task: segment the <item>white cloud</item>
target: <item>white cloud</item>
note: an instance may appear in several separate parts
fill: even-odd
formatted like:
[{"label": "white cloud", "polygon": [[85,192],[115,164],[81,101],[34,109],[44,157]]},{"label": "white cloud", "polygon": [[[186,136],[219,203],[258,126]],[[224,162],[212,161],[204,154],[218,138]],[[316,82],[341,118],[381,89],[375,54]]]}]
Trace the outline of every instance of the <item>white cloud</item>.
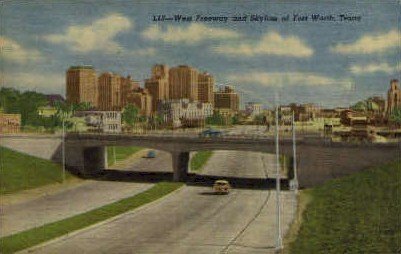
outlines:
[{"label": "white cloud", "polygon": [[388,32],[380,34],[370,35],[365,35],[360,38],[352,43],[340,43],[335,46],[330,48],[332,52],[343,54],[364,54],[381,53],[394,48],[401,46],[400,32],[396,30],[392,30]]},{"label": "white cloud", "polygon": [[44,39],[49,42],[56,44],[64,44],[74,51],[83,53],[93,51],[102,51],[110,53],[120,52],[125,49],[114,39],[119,33],[128,31],[133,25],[131,21],[126,17],[118,13],[114,13],[95,21],[89,25],[77,25],[68,27],[64,33],[60,34],[53,34],[45,36]]},{"label": "white cloud", "polygon": [[352,85],[352,81],[345,79],[335,79],[317,74],[313,73],[295,72],[259,72],[254,72],[228,75],[228,80],[239,83],[253,83],[268,87],[288,87],[295,86],[324,87],[336,87],[344,89],[349,89]]},{"label": "white cloud", "polygon": [[5,73],[4,78],[4,86],[8,87],[12,87],[16,88],[23,89],[35,90],[44,91],[48,93],[57,92],[63,91],[65,86],[65,76],[61,74],[57,74],[38,72],[20,72],[16,73]]},{"label": "white cloud", "polygon": [[25,63],[29,61],[33,61],[35,62],[43,60],[43,56],[42,55],[38,50],[25,48],[19,44],[15,41],[6,37],[1,37],[0,35],[0,53],[1,57],[4,57],[4,59],[14,62],[21,63]]},{"label": "white cloud", "polygon": [[361,74],[366,74],[370,73],[383,72],[389,74],[393,73],[399,70],[399,67],[395,66],[391,66],[387,63],[380,63],[376,64],[358,65],[353,65],[350,67],[350,71],[354,74],[360,75]]},{"label": "white cloud", "polygon": [[142,32],[142,37],[149,40],[159,40],[170,43],[178,43],[195,44],[203,41],[212,39],[216,40],[238,38],[242,35],[234,31],[228,29],[208,27],[208,26],[201,24],[193,23],[189,25],[184,27],[168,25],[164,30],[159,27],[155,25],[149,27]]},{"label": "white cloud", "polygon": [[147,48],[140,49],[128,51],[128,50],[122,52],[122,54],[134,57],[155,56],[154,55],[156,54],[157,50],[155,48],[151,47],[147,47]]},{"label": "white cloud", "polygon": [[260,38],[258,42],[244,42],[237,45],[227,45],[223,44],[216,47],[214,49],[215,52],[223,54],[230,56],[249,56],[247,57],[258,55],[273,55],[295,57],[309,57],[313,55],[313,49],[306,45],[298,36],[294,36],[282,37],[279,33],[275,32],[269,32]]}]

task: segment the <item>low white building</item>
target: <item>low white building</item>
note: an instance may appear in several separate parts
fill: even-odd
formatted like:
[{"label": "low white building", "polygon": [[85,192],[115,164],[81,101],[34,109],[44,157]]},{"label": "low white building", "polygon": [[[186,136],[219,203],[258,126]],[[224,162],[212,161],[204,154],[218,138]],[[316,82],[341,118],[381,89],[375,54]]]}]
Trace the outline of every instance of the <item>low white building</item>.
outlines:
[{"label": "low white building", "polygon": [[159,115],[161,115],[163,119],[166,123],[170,124],[174,127],[179,127],[185,125],[190,126],[194,126],[198,125],[208,117],[213,115],[213,107],[211,103],[191,102],[187,99],[181,99],[179,100],[173,100],[163,101],[159,106]]},{"label": "low white building", "polygon": [[75,113],[75,117],[84,117],[87,126],[89,131],[96,131],[108,133],[117,133],[121,132],[122,123],[121,112],[119,111],[79,111]]},{"label": "low white building", "polygon": [[249,116],[254,117],[258,115],[262,114],[262,104],[253,102],[248,102],[245,106],[245,113]]}]

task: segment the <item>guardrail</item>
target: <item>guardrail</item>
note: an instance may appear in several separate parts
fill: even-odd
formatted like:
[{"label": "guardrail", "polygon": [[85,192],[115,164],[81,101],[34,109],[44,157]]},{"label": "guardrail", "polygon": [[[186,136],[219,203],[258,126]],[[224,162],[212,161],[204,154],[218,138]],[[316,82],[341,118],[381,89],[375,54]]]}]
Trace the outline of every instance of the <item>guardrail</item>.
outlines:
[{"label": "guardrail", "polygon": [[[242,140],[240,139],[255,140],[270,140],[274,139],[274,134],[268,133],[270,134],[225,134],[217,136],[212,137],[206,136],[200,136],[199,133],[172,132],[164,133],[145,133],[137,134],[128,132],[114,133],[104,133],[82,132],[77,132],[75,133],[71,132],[66,135],[72,134],[72,137],[74,134],[78,135],[101,136],[122,136],[143,137],[147,137],[152,138],[150,137],[161,138],[186,138],[200,140],[198,139],[205,140],[226,140],[224,139],[231,140],[235,139]],[[297,141],[306,137],[308,138],[312,137],[313,138],[324,138],[320,135],[302,135],[297,137]],[[281,138],[290,139],[293,137],[289,135],[287,136],[281,136]]]}]

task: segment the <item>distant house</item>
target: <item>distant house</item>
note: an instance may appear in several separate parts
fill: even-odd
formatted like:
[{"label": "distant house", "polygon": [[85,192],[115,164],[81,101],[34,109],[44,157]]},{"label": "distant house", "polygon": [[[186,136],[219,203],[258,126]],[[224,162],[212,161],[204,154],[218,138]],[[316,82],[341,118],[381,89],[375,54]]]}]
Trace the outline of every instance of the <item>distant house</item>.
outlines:
[{"label": "distant house", "polygon": [[40,107],[38,109],[38,113],[40,116],[49,117],[50,117],[56,114],[57,112],[56,108],[55,107],[57,103],[64,103],[65,101],[64,97],[58,94],[47,94],[49,95],[44,95],[46,96],[47,104],[46,106]]},{"label": "distant house", "polygon": [[249,116],[254,117],[258,115],[262,114],[262,104],[253,102],[248,102],[245,106],[245,114]]},{"label": "distant house", "polygon": [[43,107],[39,107],[38,109],[38,113],[40,116],[49,117],[50,117],[56,114],[57,112],[56,108],[51,106],[45,106]]},{"label": "distant house", "polygon": [[121,111],[77,111],[73,117],[80,117],[84,118],[88,131],[95,131],[109,133],[117,133],[121,132],[122,128],[121,119]]},{"label": "distant house", "polygon": [[17,133],[20,131],[21,125],[21,115],[19,114],[6,114],[2,112],[0,112],[0,133]]},{"label": "distant house", "polygon": [[164,101],[159,104],[159,113],[167,124],[175,127],[188,126],[186,127],[198,126],[208,117],[213,115],[213,107],[211,103],[191,102],[187,99],[182,99],[178,100],[168,100]]}]

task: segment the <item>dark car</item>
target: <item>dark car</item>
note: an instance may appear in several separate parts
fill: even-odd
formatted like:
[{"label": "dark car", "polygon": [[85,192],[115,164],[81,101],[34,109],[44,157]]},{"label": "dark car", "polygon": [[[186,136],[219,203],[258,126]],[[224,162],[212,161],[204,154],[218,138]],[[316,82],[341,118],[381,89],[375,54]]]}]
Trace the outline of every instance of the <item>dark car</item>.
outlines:
[{"label": "dark car", "polygon": [[206,129],[208,130],[203,131],[200,133],[199,134],[200,137],[221,137],[223,134],[223,132],[219,130],[210,129]]},{"label": "dark car", "polygon": [[147,157],[148,158],[155,158],[156,156],[156,152],[154,150],[150,150],[149,152],[148,150]]}]

